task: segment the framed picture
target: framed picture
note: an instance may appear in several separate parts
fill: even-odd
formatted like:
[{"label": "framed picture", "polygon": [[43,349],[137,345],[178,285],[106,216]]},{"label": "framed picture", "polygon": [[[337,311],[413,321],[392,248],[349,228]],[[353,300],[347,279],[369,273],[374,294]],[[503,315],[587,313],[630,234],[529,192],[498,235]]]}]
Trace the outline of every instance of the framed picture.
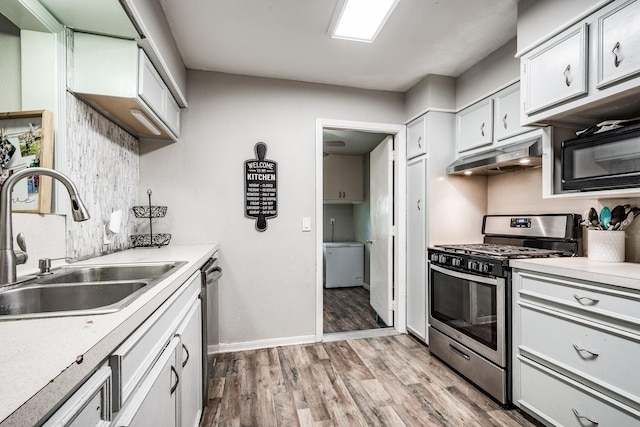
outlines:
[{"label": "framed picture", "polygon": [[[52,112],[44,110],[11,112],[0,112],[0,166],[2,170],[0,174],[0,183],[4,181],[12,172],[31,167],[43,167],[52,168],[54,161],[54,121]],[[51,213],[52,181],[51,177],[34,175],[16,182],[12,194],[12,208],[14,212],[35,213],[43,214]]]}]

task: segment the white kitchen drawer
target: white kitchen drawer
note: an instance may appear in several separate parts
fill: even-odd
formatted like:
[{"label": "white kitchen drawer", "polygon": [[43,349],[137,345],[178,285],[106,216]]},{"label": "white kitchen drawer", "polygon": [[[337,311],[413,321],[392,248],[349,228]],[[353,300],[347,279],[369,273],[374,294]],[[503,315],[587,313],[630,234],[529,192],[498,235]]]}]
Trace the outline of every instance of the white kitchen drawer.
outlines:
[{"label": "white kitchen drawer", "polygon": [[629,1],[599,18],[598,23],[599,33],[597,58],[598,66],[598,88],[611,84],[632,76],[640,72],[640,1]]},{"label": "white kitchen drawer", "polygon": [[109,425],[112,416],[111,405],[111,369],[107,366],[103,366],[88,379],[43,425],[43,427],[105,427]]},{"label": "white kitchen drawer", "polygon": [[407,160],[427,153],[426,136],[426,116],[421,116],[421,117],[413,121],[407,125]]},{"label": "white kitchen drawer", "polygon": [[522,58],[523,72],[522,87],[525,113],[530,114],[555,106],[586,94],[588,90],[587,67],[587,50],[588,26],[584,24],[560,34]]},{"label": "white kitchen drawer", "polygon": [[191,301],[195,300],[200,295],[201,279],[199,270],[151,316],[110,356],[110,362],[113,372],[113,410],[118,412],[144,377],[163,349],[172,337],[182,319],[181,314],[191,306]]},{"label": "white kitchen drawer", "polygon": [[617,394],[628,404],[640,409],[640,369],[623,369],[624,366],[633,367],[640,358],[640,335],[635,335],[578,318],[553,310],[546,309],[532,304],[520,302],[520,333],[521,341],[519,347],[520,354],[534,358],[549,366],[555,365],[559,369],[572,374],[580,381],[601,388],[609,394]]},{"label": "white kitchen drawer", "polygon": [[522,278],[522,288],[519,293],[521,299],[538,301],[540,303],[571,310],[572,312],[594,321],[613,324],[628,331],[639,333],[640,319],[640,293],[625,289],[606,286],[591,282],[586,282],[525,272],[518,273]]},{"label": "white kitchen drawer", "polygon": [[521,374],[523,383],[520,398],[517,402],[518,406],[544,420],[551,425],[567,427],[609,426],[619,427],[640,425],[640,412],[635,410],[600,393],[523,357],[519,356]]},{"label": "white kitchen drawer", "polygon": [[142,49],[139,49],[139,73],[138,94],[161,119],[165,119],[166,115],[166,101],[167,97],[166,92],[168,92],[167,88],[162,79],[149,59]]}]

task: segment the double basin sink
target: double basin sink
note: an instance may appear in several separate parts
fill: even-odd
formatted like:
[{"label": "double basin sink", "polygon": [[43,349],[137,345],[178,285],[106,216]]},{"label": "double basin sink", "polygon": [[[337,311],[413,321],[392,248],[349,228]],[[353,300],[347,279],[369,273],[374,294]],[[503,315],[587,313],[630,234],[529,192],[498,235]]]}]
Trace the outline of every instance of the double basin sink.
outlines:
[{"label": "double basin sink", "polygon": [[66,266],[52,269],[50,274],[36,276],[0,289],[0,320],[98,314],[114,312],[123,308],[186,263],[184,260],[179,262],[135,263],[122,264]]}]

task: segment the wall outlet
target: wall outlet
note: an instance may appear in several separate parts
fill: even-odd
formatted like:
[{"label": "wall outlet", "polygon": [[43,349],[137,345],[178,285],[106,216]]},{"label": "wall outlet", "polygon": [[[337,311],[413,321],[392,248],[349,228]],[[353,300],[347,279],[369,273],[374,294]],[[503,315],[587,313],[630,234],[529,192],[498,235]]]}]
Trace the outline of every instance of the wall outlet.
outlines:
[{"label": "wall outlet", "polygon": [[335,218],[330,218],[330,224],[333,225],[335,224]]}]

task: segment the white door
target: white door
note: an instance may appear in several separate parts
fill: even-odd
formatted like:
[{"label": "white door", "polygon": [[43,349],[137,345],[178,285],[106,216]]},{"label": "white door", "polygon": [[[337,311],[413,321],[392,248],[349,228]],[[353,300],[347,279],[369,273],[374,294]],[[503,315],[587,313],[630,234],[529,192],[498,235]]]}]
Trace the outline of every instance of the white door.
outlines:
[{"label": "white door", "polygon": [[370,153],[370,283],[370,304],[384,323],[389,326],[393,326],[393,271],[392,267],[393,241],[392,235],[393,201],[393,166],[392,153],[393,137],[389,136]]}]

